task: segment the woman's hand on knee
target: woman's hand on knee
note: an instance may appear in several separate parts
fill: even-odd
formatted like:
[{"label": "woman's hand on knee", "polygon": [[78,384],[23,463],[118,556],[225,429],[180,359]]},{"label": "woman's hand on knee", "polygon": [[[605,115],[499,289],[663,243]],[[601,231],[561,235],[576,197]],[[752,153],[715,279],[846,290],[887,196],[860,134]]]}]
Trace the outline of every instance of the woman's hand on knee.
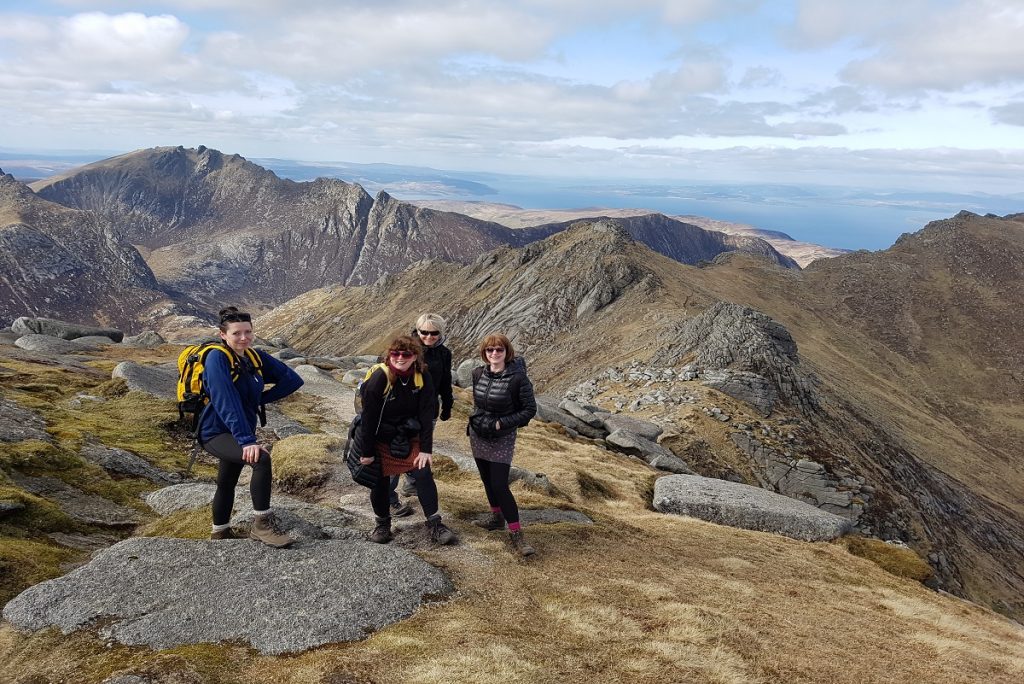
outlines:
[{"label": "woman's hand on knee", "polygon": [[373,463],[375,458],[371,457],[360,457],[359,461],[363,465],[369,465]]},{"label": "woman's hand on knee", "polygon": [[428,452],[419,452],[419,454],[415,457],[414,461],[414,465],[415,469],[421,469],[428,466],[432,465],[432,454]]},{"label": "woman's hand on knee", "polygon": [[242,459],[245,463],[252,464],[258,462],[264,450],[262,446],[256,443],[245,445],[242,449]]}]

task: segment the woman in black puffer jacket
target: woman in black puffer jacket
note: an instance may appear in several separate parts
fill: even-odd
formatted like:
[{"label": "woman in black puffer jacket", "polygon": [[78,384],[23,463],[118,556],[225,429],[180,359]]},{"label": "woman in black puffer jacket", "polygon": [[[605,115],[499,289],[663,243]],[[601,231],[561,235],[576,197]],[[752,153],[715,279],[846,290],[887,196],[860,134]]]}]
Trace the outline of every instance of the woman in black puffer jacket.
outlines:
[{"label": "woman in black puffer jacket", "polygon": [[473,390],[474,408],[467,427],[472,452],[480,474],[491,510],[490,516],[479,525],[489,530],[501,529],[508,525],[510,541],[515,551],[522,556],[532,555],[535,551],[524,539],[520,524],[518,507],[509,487],[509,474],[515,446],[517,429],[526,425],[537,412],[532,384],[527,376],[525,362],[516,356],[510,341],[505,335],[493,334],[486,337],[480,345],[480,355],[487,365],[473,370]]}]

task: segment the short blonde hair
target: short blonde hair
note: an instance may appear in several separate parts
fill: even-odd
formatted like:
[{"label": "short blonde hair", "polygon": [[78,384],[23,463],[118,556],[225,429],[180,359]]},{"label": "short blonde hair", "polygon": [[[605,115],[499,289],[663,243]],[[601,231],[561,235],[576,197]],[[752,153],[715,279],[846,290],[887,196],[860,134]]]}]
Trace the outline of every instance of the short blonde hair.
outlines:
[{"label": "short blonde hair", "polygon": [[443,337],[445,331],[446,323],[445,319],[434,313],[424,313],[417,318],[414,326],[416,330],[422,329],[423,326],[429,323],[434,325]]},{"label": "short blonde hair", "polygon": [[515,358],[515,352],[511,342],[507,336],[499,333],[492,333],[484,338],[480,344],[479,349],[479,353],[480,357],[485,363],[489,363],[486,353],[486,348],[501,346],[505,348],[505,363],[510,364]]}]

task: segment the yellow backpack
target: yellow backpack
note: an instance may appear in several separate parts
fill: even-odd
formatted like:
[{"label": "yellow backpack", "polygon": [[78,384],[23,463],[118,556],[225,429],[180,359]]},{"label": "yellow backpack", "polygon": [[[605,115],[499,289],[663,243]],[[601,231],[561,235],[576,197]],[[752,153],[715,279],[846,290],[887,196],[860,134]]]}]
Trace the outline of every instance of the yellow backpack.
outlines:
[{"label": "yellow backpack", "polygon": [[[383,370],[387,379],[383,394],[385,397],[389,393],[392,387],[390,376],[387,372],[387,363],[380,362],[373,365],[367,370],[362,380],[358,383],[354,398],[354,407],[357,414],[361,413],[362,409],[362,389],[367,380],[378,370]],[[417,391],[422,389],[424,385],[424,381],[422,373],[417,370],[414,374],[414,386]]]},{"label": "yellow backpack", "polygon": [[[242,360],[226,345],[220,342],[205,342],[187,347],[179,354],[177,363],[179,375],[177,386],[177,398],[180,418],[184,419],[187,414],[192,414],[192,431],[198,430],[198,424],[202,409],[210,402],[202,383],[205,360],[210,351],[217,349],[227,354],[231,364],[231,378],[234,383],[240,377]],[[259,354],[254,349],[246,349],[245,354],[255,373],[263,377],[263,363]],[[265,414],[262,405],[260,412],[261,424],[265,425]]]}]

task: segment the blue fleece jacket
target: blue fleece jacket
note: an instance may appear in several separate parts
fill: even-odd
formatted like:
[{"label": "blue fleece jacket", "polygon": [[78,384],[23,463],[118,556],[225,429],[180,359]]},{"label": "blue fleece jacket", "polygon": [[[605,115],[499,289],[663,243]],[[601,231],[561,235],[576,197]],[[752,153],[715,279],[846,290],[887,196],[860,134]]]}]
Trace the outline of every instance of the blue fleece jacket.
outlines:
[{"label": "blue fleece jacket", "polygon": [[[231,362],[227,354],[217,348],[209,352],[204,363],[203,383],[210,401],[203,414],[199,432],[200,443],[204,443],[218,434],[231,433],[241,447],[257,441],[255,434],[259,406],[285,397],[297,390],[303,383],[302,378],[285,364],[262,351],[256,350],[263,362],[263,377],[243,369],[237,381],[231,381]],[[274,384],[271,389],[264,391],[265,384]]]}]

